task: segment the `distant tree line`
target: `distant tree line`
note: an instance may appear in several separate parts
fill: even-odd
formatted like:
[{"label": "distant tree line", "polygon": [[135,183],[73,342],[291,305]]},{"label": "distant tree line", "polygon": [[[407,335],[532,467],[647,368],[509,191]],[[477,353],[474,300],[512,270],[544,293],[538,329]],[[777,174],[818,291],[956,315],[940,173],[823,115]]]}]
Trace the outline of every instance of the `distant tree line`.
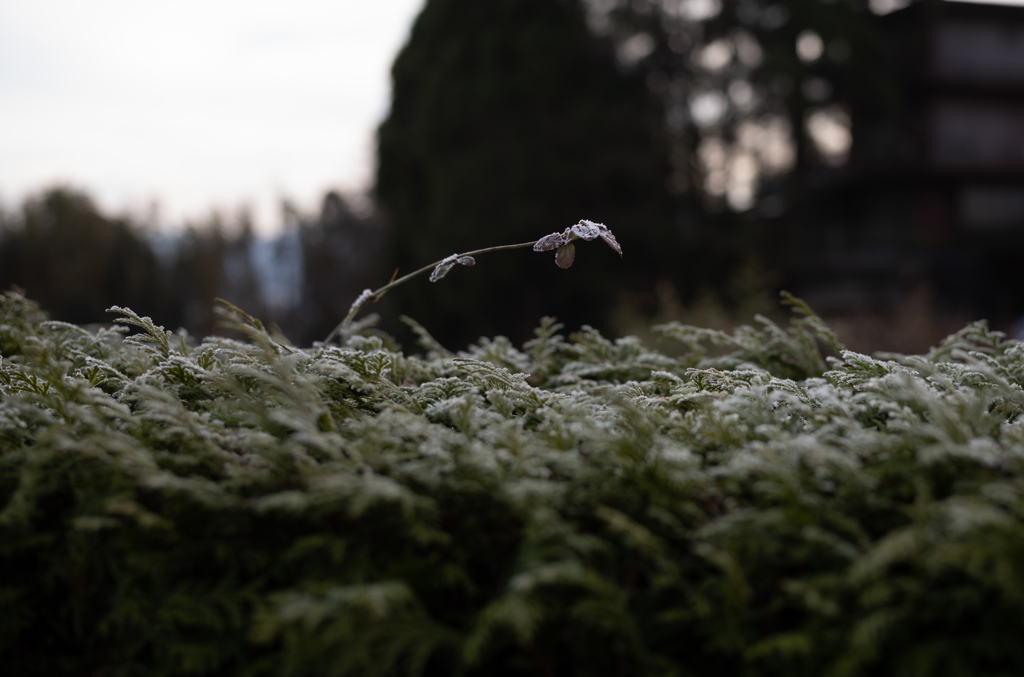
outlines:
[{"label": "distant tree line", "polygon": [[91,323],[105,320],[103,310],[113,305],[131,306],[146,314],[165,316],[173,303],[169,296],[175,288],[168,275],[162,274],[155,254],[141,236],[138,227],[127,218],[110,217],[102,214],[86,194],[66,189],[53,189],[24,202],[19,211],[3,213],[0,223],[0,284],[4,289],[18,285],[60,320],[77,323]]},{"label": "distant tree line", "polygon": [[[232,219],[217,215],[191,225],[176,237],[162,234],[129,217],[105,215],[84,192],[66,188],[53,188],[25,200],[19,209],[0,212],[0,289],[20,287],[56,319],[82,324],[110,322],[105,310],[114,305],[131,307],[169,329],[181,327],[199,337],[220,331],[213,309],[213,299],[220,296],[262,318],[296,343],[306,344],[324,338],[368,280],[381,237],[371,217],[357,216],[337,192],[326,195],[320,215],[303,216],[291,208],[287,214],[293,228],[273,241],[258,241],[244,211]],[[294,285],[290,300],[275,303],[267,285]],[[283,255],[298,279],[278,280],[268,268],[281,268]]]}]

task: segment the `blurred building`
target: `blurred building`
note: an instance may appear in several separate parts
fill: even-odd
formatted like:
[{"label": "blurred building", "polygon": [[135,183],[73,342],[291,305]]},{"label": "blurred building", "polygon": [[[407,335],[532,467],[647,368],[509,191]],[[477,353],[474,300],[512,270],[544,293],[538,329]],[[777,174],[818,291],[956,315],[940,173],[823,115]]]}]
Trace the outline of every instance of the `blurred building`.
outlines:
[{"label": "blurred building", "polygon": [[789,270],[793,287],[824,314],[891,313],[914,290],[926,289],[932,312],[963,317],[985,317],[1004,323],[1024,313],[1024,97],[1024,8],[957,2],[921,2],[878,19],[881,40],[901,95],[885,115],[851,109],[853,144],[848,162],[842,168],[823,170],[811,179],[811,199],[793,233]]}]

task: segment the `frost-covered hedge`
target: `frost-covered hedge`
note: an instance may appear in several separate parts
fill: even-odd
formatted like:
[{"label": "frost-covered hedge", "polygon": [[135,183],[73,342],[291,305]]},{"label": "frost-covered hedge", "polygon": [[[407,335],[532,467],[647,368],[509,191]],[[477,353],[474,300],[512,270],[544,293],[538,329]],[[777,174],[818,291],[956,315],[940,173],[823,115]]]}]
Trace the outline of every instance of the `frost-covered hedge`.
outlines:
[{"label": "frost-covered hedge", "polygon": [[10,675],[707,675],[1024,675],[1024,347],[979,324],[969,326],[928,355],[886,360],[841,351],[830,331],[801,305],[793,327],[743,328],[731,335],[672,324],[659,329],[675,347],[661,354],[630,338],[609,341],[589,329],[565,339],[549,320],[521,351],[499,337],[452,356],[420,330],[427,357],[408,356],[362,326],[346,333],[343,347],[289,348],[241,313],[232,315],[251,340],[208,339],[197,344],[122,310],[123,317],[148,331],[132,336],[49,321],[26,299],[9,292],[0,302],[0,670]]}]

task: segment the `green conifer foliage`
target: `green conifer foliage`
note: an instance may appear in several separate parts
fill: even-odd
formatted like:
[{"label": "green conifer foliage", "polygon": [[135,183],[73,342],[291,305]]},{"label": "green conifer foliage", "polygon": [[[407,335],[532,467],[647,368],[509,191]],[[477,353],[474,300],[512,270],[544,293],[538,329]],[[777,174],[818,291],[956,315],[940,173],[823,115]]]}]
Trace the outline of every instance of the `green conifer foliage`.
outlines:
[{"label": "green conifer foliage", "polygon": [[795,299],[797,318],[787,329],[765,320],[730,334],[671,324],[658,329],[676,347],[669,356],[629,338],[611,341],[589,327],[566,338],[549,318],[520,350],[501,336],[452,354],[417,326],[427,356],[406,355],[364,321],[349,326],[342,344],[297,350],[268,335],[259,321],[225,304],[221,313],[247,340],[212,338],[199,342],[119,307],[120,327],[92,330],[50,321],[24,296],[0,296],[0,650],[5,675],[750,675],[1015,675],[1024,672],[1024,346],[977,322],[925,355],[870,357],[843,350],[827,327]]},{"label": "green conifer foliage", "polygon": [[[428,0],[393,68],[393,99],[389,116],[380,127],[376,194],[390,225],[390,255],[383,257],[405,272],[445,255],[468,241],[492,244],[530,239],[538,230],[559,230],[583,217],[608,224],[619,235],[630,254],[614,275],[641,285],[672,239],[666,234],[668,151],[659,134],[664,113],[642,78],[618,62],[611,42],[595,38],[588,29],[579,0]],[[616,301],[614,288],[598,257],[579,263],[571,281],[553,266],[522,253],[456,281],[457,293],[444,297],[409,288],[393,292],[401,308],[415,308],[415,316],[445,343],[464,345],[482,334],[505,333],[525,340],[538,316],[555,313],[571,324],[604,322]],[[484,309],[474,315],[463,312],[466,306]]]}]

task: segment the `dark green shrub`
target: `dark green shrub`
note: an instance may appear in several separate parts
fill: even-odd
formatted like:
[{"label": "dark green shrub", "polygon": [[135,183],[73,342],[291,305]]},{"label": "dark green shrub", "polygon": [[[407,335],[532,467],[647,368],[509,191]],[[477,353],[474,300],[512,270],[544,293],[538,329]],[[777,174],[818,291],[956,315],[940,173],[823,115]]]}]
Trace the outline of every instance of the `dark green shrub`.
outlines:
[{"label": "dark green shrub", "polygon": [[198,344],[124,310],[122,316],[146,330],[134,336],[49,321],[22,296],[8,292],[0,302],[0,652],[10,675],[1018,675],[1024,672],[1024,505],[1022,500],[1024,347],[976,323],[927,355],[880,360],[840,350],[827,328],[807,312],[790,327],[742,328],[733,335],[674,325],[659,328],[683,353],[672,358],[628,338],[610,341],[589,329],[565,339],[547,319],[521,351],[499,336],[452,356],[424,335],[427,357],[408,356],[356,323],[342,345],[299,350],[282,345],[240,314],[233,317],[250,341],[210,338]]}]

